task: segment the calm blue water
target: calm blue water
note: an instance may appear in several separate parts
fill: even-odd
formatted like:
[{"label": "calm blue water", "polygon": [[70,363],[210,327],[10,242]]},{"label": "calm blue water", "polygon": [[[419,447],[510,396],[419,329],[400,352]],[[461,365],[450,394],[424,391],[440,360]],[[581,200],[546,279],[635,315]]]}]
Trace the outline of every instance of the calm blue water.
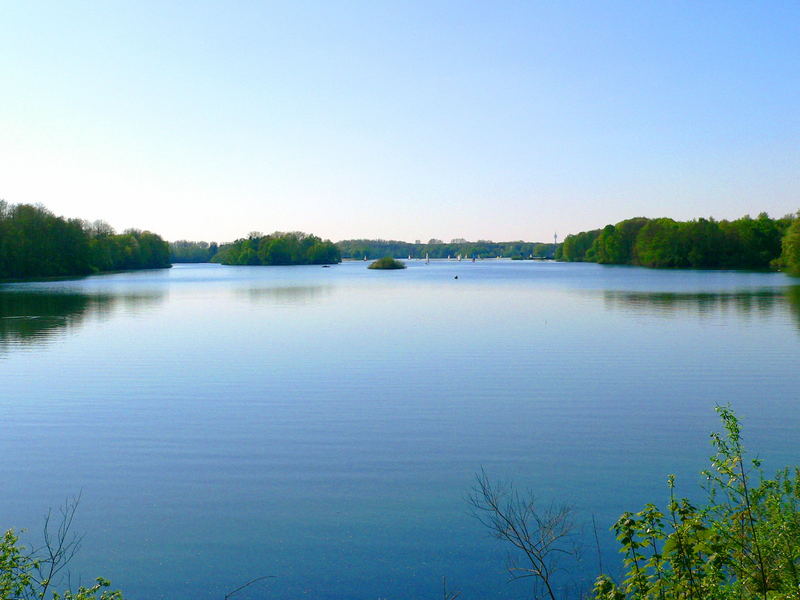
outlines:
[{"label": "calm blue water", "polygon": [[[508,581],[504,549],[470,516],[466,499],[477,470],[534,491],[543,504],[562,500],[576,505],[578,522],[597,520],[607,568],[617,556],[608,527],[620,513],[666,497],[665,476],[677,472],[682,492],[691,494],[709,451],[708,432],[718,428],[713,405],[730,402],[744,422],[745,442],[773,467],[800,462],[800,286],[782,274],[651,270],[596,265],[493,261],[412,263],[406,271],[374,272],[360,262],[331,267],[234,267],[195,265],[66,281],[0,285],[0,528],[24,526],[35,540],[46,509],[82,491],[76,527],[86,538],[73,567],[73,581],[105,575],[131,599],[217,599],[250,578],[276,575],[237,594],[236,598],[395,599],[440,598],[442,577],[465,598],[524,598],[528,584]],[[597,573],[596,551],[590,546],[577,575]]]}]

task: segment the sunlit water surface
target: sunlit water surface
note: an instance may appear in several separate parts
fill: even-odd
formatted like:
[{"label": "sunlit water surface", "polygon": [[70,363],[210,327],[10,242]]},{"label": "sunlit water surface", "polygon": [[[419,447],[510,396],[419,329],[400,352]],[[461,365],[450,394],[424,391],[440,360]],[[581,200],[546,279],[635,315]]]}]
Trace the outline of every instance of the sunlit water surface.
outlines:
[{"label": "sunlit water surface", "polygon": [[[527,597],[528,583],[508,581],[505,551],[470,514],[466,498],[478,470],[534,491],[544,505],[552,501],[574,504],[578,525],[597,521],[606,571],[619,560],[608,528],[618,514],[666,498],[665,475],[677,472],[682,493],[692,494],[710,449],[707,434],[718,427],[713,405],[730,402],[744,422],[746,443],[772,467],[800,462],[800,288],[782,274],[652,270],[592,265],[499,261],[410,263],[405,271],[369,272],[361,262],[331,267],[225,267],[217,265],[177,265],[174,269],[0,286],[0,527],[28,528],[27,539],[36,540],[46,510],[81,492],[75,528],[86,537],[72,568],[72,583],[104,574],[131,599],[217,599],[253,577],[275,575],[238,593],[235,598],[405,599],[442,597],[442,577],[466,599]],[[575,575],[585,583],[599,570],[593,535],[585,534],[589,546]]]}]

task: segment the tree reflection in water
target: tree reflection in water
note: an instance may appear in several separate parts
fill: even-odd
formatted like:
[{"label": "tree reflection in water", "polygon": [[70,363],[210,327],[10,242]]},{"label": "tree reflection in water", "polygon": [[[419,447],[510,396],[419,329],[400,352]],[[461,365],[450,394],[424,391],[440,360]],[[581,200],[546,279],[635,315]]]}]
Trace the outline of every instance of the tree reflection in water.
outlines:
[{"label": "tree reflection in water", "polygon": [[46,343],[82,325],[87,319],[94,318],[105,319],[118,307],[123,307],[127,310],[139,310],[151,307],[163,300],[163,294],[129,295],[26,292],[0,292],[0,353],[7,351],[11,346],[38,345]]},{"label": "tree reflection in water", "polygon": [[778,311],[789,311],[795,318],[800,328],[800,286],[792,286],[785,288],[739,291],[690,293],[672,292],[652,292],[604,291],[604,300],[608,308],[623,307],[627,310],[639,310],[655,313],[660,313],[666,316],[679,312],[692,312],[700,316],[710,315],[719,311],[735,310],[738,314],[747,315],[755,314],[763,316],[772,316]]}]

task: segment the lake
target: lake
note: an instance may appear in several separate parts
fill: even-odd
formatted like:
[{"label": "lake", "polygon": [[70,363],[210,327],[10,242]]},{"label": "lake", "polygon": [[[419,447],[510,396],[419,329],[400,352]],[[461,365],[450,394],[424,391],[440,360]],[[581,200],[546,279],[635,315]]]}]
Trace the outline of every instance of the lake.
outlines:
[{"label": "lake", "polygon": [[[490,260],[476,262],[412,261],[404,271],[370,271],[362,261],[323,267],[231,267],[203,264],[69,280],[0,285],[0,502],[1,528],[27,528],[26,539],[37,539],[47,509],[82,494],[74,528],[86,536],[72,567],[73,583],[103,575],[132,599],[217,599],[253,577],[275,575],[239,592],[234,598],[395,599],[442,598],[442,577],[466,599],[528,597],[528,583],[507,581],[506,550],[471,516],[466,498],[479,470],[534,492],[544,506],[553,501],[574,504],[579,524],[596,519],[605,569],[620,563],[609,527],[620,513],[667,499],[666,474],[677,473],[679,493],[692,495],[711,451],[708,432],[719,429],[714,404],[730,403],[743,421],[745,443],[771,468],[800,462],[800,281],[775,273],[653,270],[585,264]],[[600,567],[592,544],[575,576],[589,582]]]}]

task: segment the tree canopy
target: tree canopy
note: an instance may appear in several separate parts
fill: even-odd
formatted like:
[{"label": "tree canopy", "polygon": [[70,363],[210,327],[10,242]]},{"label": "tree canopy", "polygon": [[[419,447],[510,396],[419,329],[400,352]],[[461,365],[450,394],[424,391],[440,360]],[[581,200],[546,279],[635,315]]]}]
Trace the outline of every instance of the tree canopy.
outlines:
[{"label": "tree canopy", "polygon": [[130,229],[117,235],[109,225],[101,221],[91,223],[78,219],[67,219],[55,215],[44,207],[25,204],[12,205],[0,200],[0,279],[19,279],[43,277],[84,275],[102,271],[170,267],[168,244],[157,235],[148,231]]},{"label": "tree canopy", "polygon": [[425,243],[412,243],[393,240],[365,239],[339,241],[336,244],[344,258],[375,260],[387,256],[395,258],[405,258],[409,256],[416,258],[444,258],[461,256],[465,258],[553,258],[554,248],[552,243],[516,241],[508,242],[496,242],[481,240],[474,242],[458,239],[446,244],[440,240],[432,239]]},{"label": "tree canopy", "polygon": [[800,211],[797,217],[787,231],[782,241],[782,252],[780,260],[782,265],[790,275],[800,276]]},{"label": "tree canopy", "polygon": [[666,218],[650,219],[642,217],[625,220],[601,229],[567,236],[557,258],[574,262],[584,261],[605,264],[626,264],[660,268],[710,268],[765,269],[783,264],[788,272],[793,272],[791,265],[798,264],[798,259],[792,259],[794,249],[800,242],[793,242],[793,235],[800,238],[791,216],[775,219],[762,212],[756,219],[746,216],[733,221],[700,218],[684,222]]},{"label": "tree canopy", "polygon": [[329,240],[323,240],[316,236],[300,232],[275,232],[266,236],[253,231],[248,237],[239,239],[232,243],[222,245],[212,261],[227,265],[296,265],[319,264],[335,264],[341,261],[339,249]]},{"label": "tree canopy", "polygon": [[204,241],[195,242],[195,241],[180,240],[169,243],[170,257],[171,263],[197,263],[210,262],[212,258],[216,255],[219,249],[216,242],[208,243]]}]

